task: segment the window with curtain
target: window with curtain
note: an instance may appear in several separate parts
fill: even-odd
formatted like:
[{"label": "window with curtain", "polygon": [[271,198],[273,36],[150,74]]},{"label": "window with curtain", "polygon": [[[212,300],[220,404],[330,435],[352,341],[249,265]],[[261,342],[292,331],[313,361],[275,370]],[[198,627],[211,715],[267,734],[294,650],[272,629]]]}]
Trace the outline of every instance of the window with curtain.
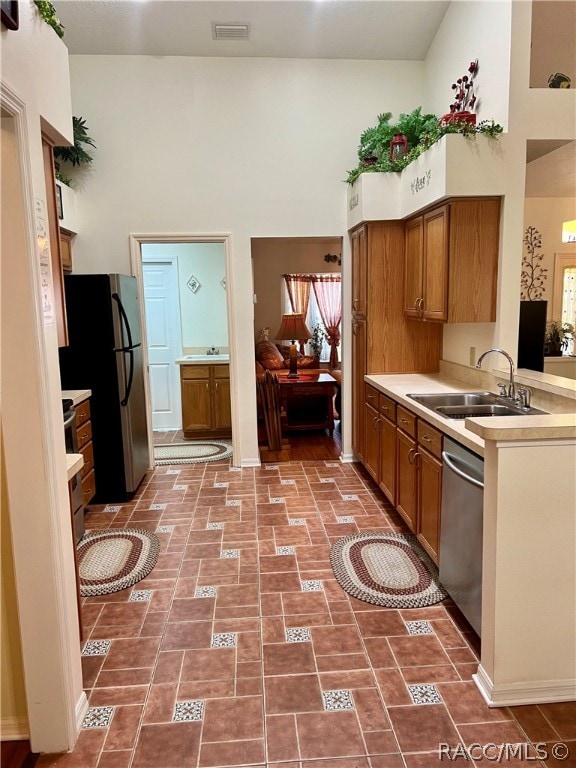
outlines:
[{"label": "window with curtain", "polygon": [[[331,367],[335,368],[338,364],[338,356],[337,349],[340,339],[341,305],[341,275],[337,273],[303,273],[283,275],[283,312],[300,312],[304,315],[307,326],[313,333],[315,326],[320,326],[325,335],[322,344],[320,362],[329,362]],[[313,354],[309,344],[300,344],[300,352],[308,354]]]},{"label": "window with curtain", "polygon": [[[576,324],[576,267],[567,267],[563,270],[562,291],[562,304],[561,323],[568,324],[575,328]],[[574,355],[574,337],[568,341],[568,344],[564,354]]]}]

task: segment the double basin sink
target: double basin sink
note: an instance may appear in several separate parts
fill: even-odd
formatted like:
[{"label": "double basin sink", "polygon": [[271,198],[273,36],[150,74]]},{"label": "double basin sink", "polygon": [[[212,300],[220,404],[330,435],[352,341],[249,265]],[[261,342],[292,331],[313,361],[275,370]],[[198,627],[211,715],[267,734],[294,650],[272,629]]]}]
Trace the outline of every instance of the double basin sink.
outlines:
[{"label": "double basin sink", "polygon": [[505,398],[490,392],[458,392],[454,393],[407,394],[407,396],[445,418],[452,419],[462,419],[476,417],[511,416],[544,414],[547,412],[529,407],[523,407]]}]

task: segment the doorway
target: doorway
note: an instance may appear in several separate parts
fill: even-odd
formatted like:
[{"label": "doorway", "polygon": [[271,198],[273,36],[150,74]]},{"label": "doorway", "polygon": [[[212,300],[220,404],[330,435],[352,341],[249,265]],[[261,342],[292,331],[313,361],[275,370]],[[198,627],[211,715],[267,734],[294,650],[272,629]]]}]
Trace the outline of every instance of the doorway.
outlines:
[{"label": "doorway", "polygon": [[213,347],[224,353],[229,353],[229,297],[227,289],[228,262],[229,258],[228,235],[212,235],[204,236],[186,235],[157,235],[131,235],[131,252],[132,272],[137,279],[140,293],[144,298],[141,308],[145,362],[148,372],[146,379],[146,393],[150,456],[154,456],[154,443],[172,441],[182,437],[182,408],[180,382],[180,360],[185,356],[204,353]]}]

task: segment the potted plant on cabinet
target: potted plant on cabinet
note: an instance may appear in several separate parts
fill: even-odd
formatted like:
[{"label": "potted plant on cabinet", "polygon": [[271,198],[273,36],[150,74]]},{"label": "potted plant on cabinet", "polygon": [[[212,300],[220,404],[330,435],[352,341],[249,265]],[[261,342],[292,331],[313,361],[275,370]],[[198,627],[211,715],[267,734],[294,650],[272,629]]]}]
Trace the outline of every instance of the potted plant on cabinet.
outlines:
[{"label": "potted plant on cabinet", "polygon": [[85,118],[73,116],[74,145],[68,146],[53,147],[56,170],[56,178],[67,186],[71,186],[71,179],[63,175],[60,167],[60,163],[65,163],[75,167],[90,165],[93,161],[93,156],[87,151],[86,147],[91,147],[96,148],[94,140],[88,133]]},{"label": "potted plant on cabinet", "polygon": [[574,327],[572,324],[553,319],[546,322],[545,343],[545,355],[550,356],[561,356],[567,349],[570,342],[574,337]]}]

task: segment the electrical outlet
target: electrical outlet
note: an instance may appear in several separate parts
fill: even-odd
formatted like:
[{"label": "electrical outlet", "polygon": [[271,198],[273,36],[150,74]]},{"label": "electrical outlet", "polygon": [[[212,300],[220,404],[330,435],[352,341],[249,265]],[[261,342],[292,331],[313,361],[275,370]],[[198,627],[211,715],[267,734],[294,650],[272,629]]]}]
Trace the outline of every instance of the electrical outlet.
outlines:
[{"label": "electrical outlet", "polygon": [[476,348],[471,346],[470,349],[469,362],[470,366],[475,366],[476,364]]}]

